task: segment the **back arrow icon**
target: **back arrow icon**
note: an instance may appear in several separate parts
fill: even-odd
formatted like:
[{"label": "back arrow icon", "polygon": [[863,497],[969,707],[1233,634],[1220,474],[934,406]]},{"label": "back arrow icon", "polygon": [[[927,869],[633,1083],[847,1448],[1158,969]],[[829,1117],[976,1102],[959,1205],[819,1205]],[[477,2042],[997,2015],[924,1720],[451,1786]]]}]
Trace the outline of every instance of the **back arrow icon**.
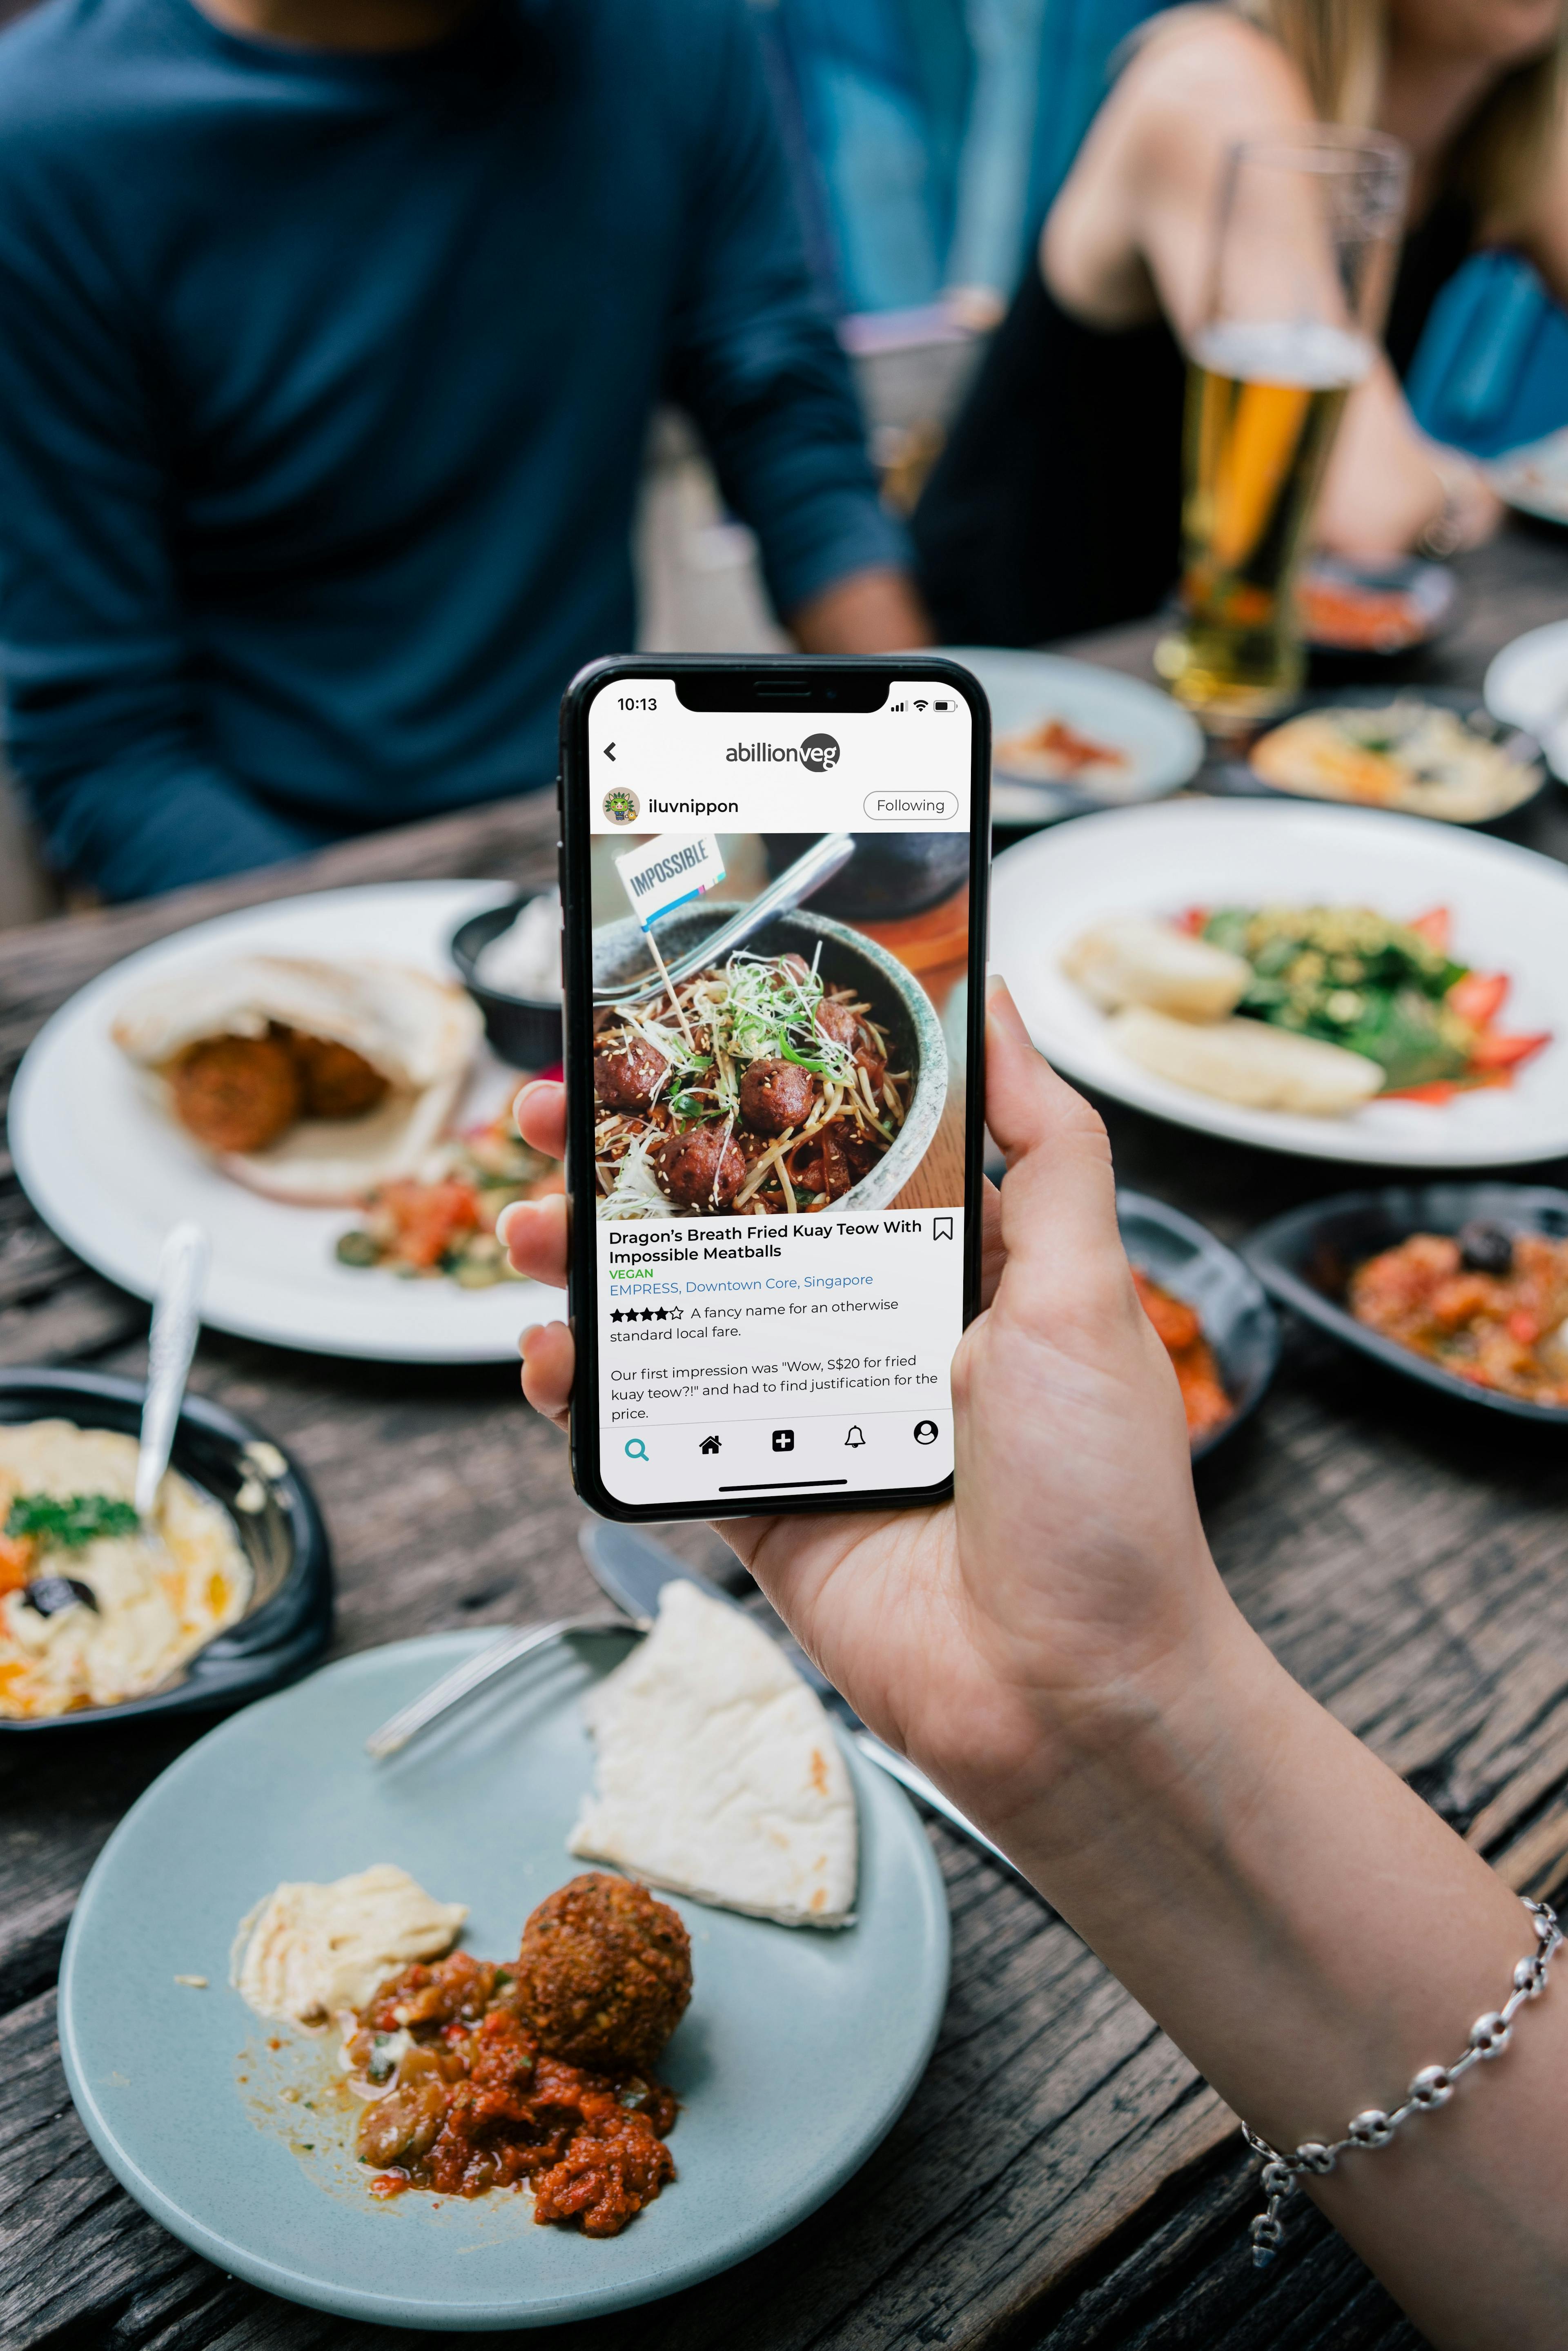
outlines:
[{"label": "back arrow icon", "polygon": [[604,746],[604,756],[613,763],[615,759],[615,751],[613,743]]}]

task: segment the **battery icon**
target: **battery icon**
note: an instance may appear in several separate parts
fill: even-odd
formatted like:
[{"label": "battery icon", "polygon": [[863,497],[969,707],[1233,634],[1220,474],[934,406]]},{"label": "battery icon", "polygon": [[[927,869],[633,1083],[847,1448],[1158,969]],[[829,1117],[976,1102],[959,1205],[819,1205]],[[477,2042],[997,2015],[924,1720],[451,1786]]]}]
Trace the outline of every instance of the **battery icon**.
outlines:
[{"label": "battery icon", "polygon": [[949,701],[944,699],[935,700],[933,706],[936,711],[947,711],[951,706]]}]

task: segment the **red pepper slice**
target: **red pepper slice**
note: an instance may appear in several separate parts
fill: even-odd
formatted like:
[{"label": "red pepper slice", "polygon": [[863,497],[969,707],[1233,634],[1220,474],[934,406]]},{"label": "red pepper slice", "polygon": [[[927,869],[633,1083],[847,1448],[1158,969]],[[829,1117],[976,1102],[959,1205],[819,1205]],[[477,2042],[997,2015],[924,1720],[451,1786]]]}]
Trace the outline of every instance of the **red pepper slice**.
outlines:
[{"label": "red pepper slice", "polygon": [[1507,975],[1470,971],[1455,983],[1448,992],[1447,1003],[1459,1017],[1479,1031],[1489,1029],[1498,1014],[1510,990],[1511,981]]},{"label": "red pepper slice", "polygon": [[1471,1064],[1479,1071],[1513,1069],[1552,1041],[1552,1031],[1531,1034],[1487,1033],[1478,1037],[1471,1050]]},{"label": "red pepper slice", "polygon": [[1427,911],[1410,921],[1406,927],[1415,932],[1438,952],[1448,954],[1451,935],[1451,916],[1449,908],[1439,906]]}]

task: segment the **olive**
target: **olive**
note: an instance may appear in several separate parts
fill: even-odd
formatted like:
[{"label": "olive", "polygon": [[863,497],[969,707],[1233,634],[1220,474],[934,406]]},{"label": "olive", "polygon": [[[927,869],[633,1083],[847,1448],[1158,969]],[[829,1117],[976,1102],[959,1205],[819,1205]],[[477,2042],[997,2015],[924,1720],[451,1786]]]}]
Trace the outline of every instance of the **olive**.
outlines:
[{"label": "olive", "polygon": [[359,1268],[371,1267],[379,1263],[382,1251],[381,1245],[371,1233],[360,1229],[352,1229],[340,1236],[336,1245],[337,1260],[345,1265]]},{"label": "olive", "polygon": [[1458,1237],[1461,1263],[1465,1270],[1497,1276],[1507,1276],[1513,1269],[1513,1240],[1507,1229],[1493,1222],[1482,1219],[1474,1219],[1462,1226]]},{"label": "olive", "polygon": [[47,1575],[34,1579],[26,1587],[22,1595],[23,1604],[30,1606],[42,1616],[49,1617],[78,1603],[98,1613],[99,1604],[91,1588],[79,1580],[58,1575]]}]

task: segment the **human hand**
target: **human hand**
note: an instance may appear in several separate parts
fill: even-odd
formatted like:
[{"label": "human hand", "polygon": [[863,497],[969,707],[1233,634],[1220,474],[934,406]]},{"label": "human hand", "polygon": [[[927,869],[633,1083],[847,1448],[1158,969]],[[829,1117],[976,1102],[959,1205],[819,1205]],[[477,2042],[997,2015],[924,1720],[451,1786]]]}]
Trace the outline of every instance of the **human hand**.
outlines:
[{"label": "human hand", "polygon": [[[936,1508],[738,1519],[719,1527],[804,1646],[873,1729],[915,1760],[991,1827],[1035,1809],[1082,1752],[1176,1699],[1195,1659],[1233,1614],[1204,1542],[1193,1491],[1186,1421],[1169,1359],[1137,1301],[1117,1229],[1110,1152],[1099,1117],[1036,1055],[1005,987],[995,987],[988,1019],[988,1122],[1009,1162],[999,1197],[988,1186],[985,1304],[955,1356],[956,1500]],[[566,1204],[558,1198],[510,1210],[504,1235],[516,1270],[559,1284],[566,1263]],[[574,1370],[571,1334],[558,1322],[524,1333],[524,1391],[538,1409],[563,1424]],[[535,1147],[559,1154],[564,1144],[564,1096],[559,1087],[534,1084],[518,1098],[518,1123]]]}]

